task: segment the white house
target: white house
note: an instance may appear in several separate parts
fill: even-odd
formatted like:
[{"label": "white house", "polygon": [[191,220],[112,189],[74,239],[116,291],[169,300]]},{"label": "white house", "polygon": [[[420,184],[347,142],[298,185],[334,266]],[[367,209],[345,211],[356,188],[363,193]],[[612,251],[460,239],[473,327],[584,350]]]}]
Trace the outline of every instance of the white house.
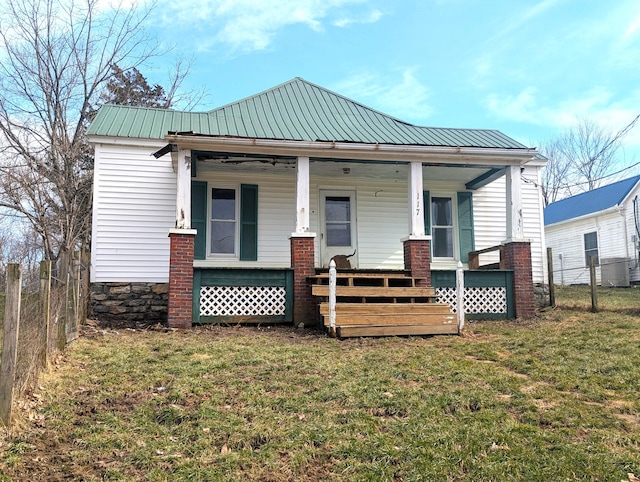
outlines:
[{"label": "white house", "polygon": [[95,171],[91,271],[95,312],[105,317],[135,319],[149,315],[152,309],[164,317],[162,301],[168,299],[168,323],[173,326],[190,326],[192,322],[261,320],[307,322],[316,316],[311,283],[336,254],[350,255],[352,270],[364,273],[397,272],[422,280],[446,299],[458,261],[468,268],[469,256],[479,251],[481,264],[496,263],[502,252],[501,270],[474,270],[466,280],[471,294],[468,312],[501,317],[532,317],[534,284],[545,284],[544,234],[539,180],[544,160],[533,150],[495,130],[434,128],[414,126],[299,78],[253,96],[204,113],[103,105],[88,132],[95,149]]},{"label": "white house", "polygon": [[635,176],[552,203],[544,211],[546,243],[552,249],[554,277],[554,283],[566,285],[577,284],[589,284],[590,278],[589,257],[594,256],[597,282],[603,286],[625,286],[640,281],[640,271],[638,267],[638,255],[640,235],[640,208],[638,198],[640,191],[640,176]]}]

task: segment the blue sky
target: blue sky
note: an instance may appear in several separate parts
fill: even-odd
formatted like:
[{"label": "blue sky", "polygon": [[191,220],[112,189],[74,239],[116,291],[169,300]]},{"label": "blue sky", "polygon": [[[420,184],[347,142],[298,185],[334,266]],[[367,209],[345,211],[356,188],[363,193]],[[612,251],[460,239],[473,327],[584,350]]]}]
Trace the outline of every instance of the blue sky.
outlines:
[{"label": "blue sky", "polygon": [[[214,0],[160,0],[151,20],[155,34],[181,54],[195,58],[188,87],[205,86],[209,94],[195,110],[206,110],[249,96],[298,76],[391,115],[419,125],[498,129],[531,147],[564,131],[579,117],[590,117],[615,132],[640,114],[640,2],[636,0]],[[626,136],[624,153],[627,163],[640,162],[640,125]],[[142,72],[155,82],[163,82],[157,66]]]}]

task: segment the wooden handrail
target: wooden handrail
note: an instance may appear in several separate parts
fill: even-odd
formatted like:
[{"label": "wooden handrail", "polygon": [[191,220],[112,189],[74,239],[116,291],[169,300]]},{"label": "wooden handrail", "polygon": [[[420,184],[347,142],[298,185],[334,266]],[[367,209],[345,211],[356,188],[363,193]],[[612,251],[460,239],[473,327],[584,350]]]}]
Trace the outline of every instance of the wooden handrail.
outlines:
[{"label": "wooden handrail", "polygon": [[489,252],[499,251],[500,255],[499,268],[501,269],[505,269],[504,258],[504,245],[500,245],[470,252],[468,253],[469,259],[468,264],[470,269],[480,269],[479,256],[482,254],[491,253]]}]

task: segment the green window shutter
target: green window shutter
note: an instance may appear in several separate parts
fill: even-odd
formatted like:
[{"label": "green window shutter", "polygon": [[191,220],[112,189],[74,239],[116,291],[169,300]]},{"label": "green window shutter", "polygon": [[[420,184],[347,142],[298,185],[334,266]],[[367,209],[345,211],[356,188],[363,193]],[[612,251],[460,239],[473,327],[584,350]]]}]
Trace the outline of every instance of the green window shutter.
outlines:
[{"label": "green window shutter", "polygon": [[431,212],[430,195],[429,191],[423,191],[424,215],[425,235],[431,235]]},{"label": "green window shutter", "polygon": [[472,192],[457,192],[458,214],[459,241],[460,249],[460,261],[467,263],[469,258],[468,253],[475,250],[474,222],[473,217],[473,213]]},{"label": "green window shutter", "polygon": [[207,183],[200,181],[192,181],[191,188],[191,227],[197,230],[197,234],[194,241],[194,259],[206,259],[206,238],[207,216]]},{"label": "green window shutter", "polygon": [[258,185],[241,184],[240,207],[240,260],[256,261],[258,256]]}]

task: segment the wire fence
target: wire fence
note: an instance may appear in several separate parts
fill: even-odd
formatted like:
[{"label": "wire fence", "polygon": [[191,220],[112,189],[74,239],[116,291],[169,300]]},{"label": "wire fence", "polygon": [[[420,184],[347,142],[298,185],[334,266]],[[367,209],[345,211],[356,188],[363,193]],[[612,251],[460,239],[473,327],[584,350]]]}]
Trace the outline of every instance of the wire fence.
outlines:
[{"label": "wire fence", "polygon": [[[589,282],[590,266],[558,267],[554,263],[553,273],[554,279],[562,285],[585,284]],[[631,264],[634,260],[621,261],[617,259],[610,261],[603,259],[596,263],[596,268],[602,269],[604,267],[613,266],[618,267],[624,264],[628,271],[631,271]]]},{"label": "wire fence", "polygon": [[88,264],[83,256],[78,255],[71,257],[62,257],[55,268],[50,261],[42,261],[40,268],[40,277],[38,281],[23,282],[20,264],[11,264],[7,265],[6,286],[6,293],[0,296],[0,320],[2,328],[2,355],[0,363],[0,420],[6,427],[11,424],[12,406],[15,400],[30,392],[36,385],[40,374],[70,342],[78,336],[78,328],[86,317],[86,301],[88,293]]}]

